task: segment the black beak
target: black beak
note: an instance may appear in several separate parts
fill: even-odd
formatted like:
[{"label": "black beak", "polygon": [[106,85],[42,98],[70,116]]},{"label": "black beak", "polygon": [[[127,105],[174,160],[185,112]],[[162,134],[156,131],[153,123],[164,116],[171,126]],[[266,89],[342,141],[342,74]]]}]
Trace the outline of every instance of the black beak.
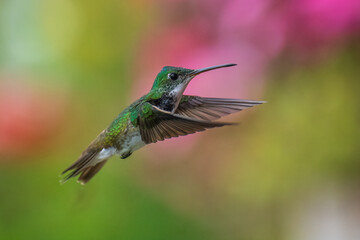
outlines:
[{"label": "black beak", "polygon": [[190,73],[190,75],[195,76],[201,73],[202,73],[216,69],[227,67],[230,67],[238,65],[236,64],[224,64],[222,65],[218,65],[210,67],[208,67],[200,69],[194,70],[194,71]]}]

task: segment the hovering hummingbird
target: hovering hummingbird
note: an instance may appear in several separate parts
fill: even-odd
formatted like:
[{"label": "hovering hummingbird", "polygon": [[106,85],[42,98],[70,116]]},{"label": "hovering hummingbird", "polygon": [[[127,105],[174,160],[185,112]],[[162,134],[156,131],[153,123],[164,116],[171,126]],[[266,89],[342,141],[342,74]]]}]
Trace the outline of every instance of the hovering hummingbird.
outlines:
[{"label": "hovering hummingbird", "polygon": [[224,64],[195,70],[177,67],[165,66],[157,76],[149,93],[141,97],[120,113],[116,119],[104,130],[98,135],[82,153],[78,160],[61,173],[71,172],[61,180],[64,182],[73,177],[80,175],[78,182],[85,184],[100,170],[111,156],[118,155],[123,159],[129,157],[132,153],[145,145],[166,139],[191,134],[211,128],[220,127],[227,125],[232,125],[235,123],[215,122],[211,121],[221,117],[244,109],[256,105],[264,103],[263,101],[257,101],[237,99],[217,98],[211,98],[187,95],[183,95],[184,90],[192,79],[199,74],[212,70],[220,68],[235,66],[237,64]]}]

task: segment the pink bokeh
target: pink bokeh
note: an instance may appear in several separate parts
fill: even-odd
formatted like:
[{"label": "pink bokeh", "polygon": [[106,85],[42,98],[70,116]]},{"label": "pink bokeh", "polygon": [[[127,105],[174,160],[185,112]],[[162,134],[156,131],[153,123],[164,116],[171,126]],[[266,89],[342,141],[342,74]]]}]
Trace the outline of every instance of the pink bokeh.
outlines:
[{"label": "pink bokeh", "polygon": [[0,86],[0,156],[4,156],[5,158],[0,158],[0,160],[6,160],[6,158],[18,157],[23,157],[40,151],[48,146],[52,143],[52,138],[58,134],[62,122],[65,116],[65,111],[66,101],[60,90],[56,92],[49,89],[34,88],[21,78],[8,76],[6,77],[1,77]]},{"label": "pink bokeh", "polygon": [[292,2],[286,7],[284,9],[284,20],[288,20],[289,24],[288,30],[289,36],[289,45],[307,52],[327,47],[349,36],[350,35],[358,33],[360,26],[360,1],[356,0],[298,0]]}]

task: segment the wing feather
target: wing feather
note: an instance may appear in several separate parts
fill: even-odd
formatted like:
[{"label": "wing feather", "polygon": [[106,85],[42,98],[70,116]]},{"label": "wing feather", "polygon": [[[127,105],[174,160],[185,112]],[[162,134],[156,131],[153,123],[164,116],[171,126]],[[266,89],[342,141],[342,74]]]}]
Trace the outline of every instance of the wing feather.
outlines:
[{"label": "wing feather", "polygon": [[[148,105],[146,105],[146,115],[140,112],[139,117],[139,126],[140,132],[142,139],[145,143],[154,143],[158,141],[162,141],[169,138],[175,137],[182,136],[206,130],[206,129],[224,126],[227,125],[233,125],[233,123],[214,122],[202,120],[176,114],[171,113],[160,109],[154,106],[149,103],[144,103]],[[216,114],[214,112],[213,116]]]},{"label": "wing feather", "polygon": [[237,112],[247,108],[255,106],[266,102],[262,101],[258,101],[238,99],[214,98],[206,98],[195,96],[190,96],[184,95],[178,107],[174,113],[192,118],[195,118],[205,120],[213,120],[218,119],[223,116]]}]

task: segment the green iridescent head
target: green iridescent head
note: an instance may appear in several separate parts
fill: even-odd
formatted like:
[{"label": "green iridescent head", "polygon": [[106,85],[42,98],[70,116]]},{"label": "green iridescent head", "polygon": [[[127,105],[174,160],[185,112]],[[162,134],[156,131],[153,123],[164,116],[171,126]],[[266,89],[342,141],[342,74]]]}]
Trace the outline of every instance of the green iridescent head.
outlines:
[{"label": "green iridescent head", "polygon": [[158,74],[154,82],[152,89],[164,88],[168,90],[169,89],[174,88],[178,85],[184,82],[189,74],[195,70],[191,69],[188,69],[179,67],[165,66]]},{"label": "green iridescent head", "polygon": [[204,72],[220,68],[234,66],[237,64],[225,64],[195,70],[193,69],[189,69],[178,67],[165,66],[159,73],[156,78],[152,87],[152,90],[156,90],[160,89],[166,91],[174,91],[177,93],[182,93],[185,89],[189,82],[197,75]]}]

